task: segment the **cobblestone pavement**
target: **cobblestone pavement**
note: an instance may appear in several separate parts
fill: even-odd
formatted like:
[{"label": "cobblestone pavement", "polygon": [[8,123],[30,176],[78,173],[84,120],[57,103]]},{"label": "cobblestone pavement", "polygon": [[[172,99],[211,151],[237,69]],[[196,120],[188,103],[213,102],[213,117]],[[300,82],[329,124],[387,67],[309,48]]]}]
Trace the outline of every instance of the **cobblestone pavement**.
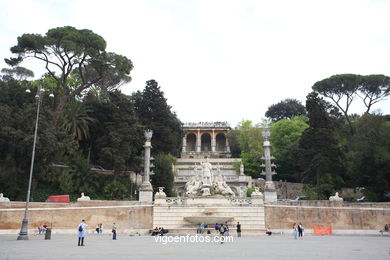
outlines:
[{"label": "cobblestone pavement", "polygon": [[[390,236],[319,236],[309,235],[300,240],[295,240],[289,235],[255,236],[244,236],[240,238],[235,237],[233,242],[221,244],[220,243],[204,242],[194,243],[195,235],[179,238],[181,242],[172,242],[175,238],[171,236],[157,237],[157,243],[155,237],[145,236],[132,236],[118,234],[118,240],[112,240],[110,234],[90,234],[85,237],[85,247],[77,246],[77,235],[61,235],[53,234],[50,240],[44,240],[43,235],[35,236],[30,234],[30,240],[24,241],[16,241],[17,235],[0,235],[0,259],[53,259],[57,260],[64,259],[186,259],[318,259],[389,259]],[[201,240],[198,236],[198,241],[206,240],[204,236]]]}]

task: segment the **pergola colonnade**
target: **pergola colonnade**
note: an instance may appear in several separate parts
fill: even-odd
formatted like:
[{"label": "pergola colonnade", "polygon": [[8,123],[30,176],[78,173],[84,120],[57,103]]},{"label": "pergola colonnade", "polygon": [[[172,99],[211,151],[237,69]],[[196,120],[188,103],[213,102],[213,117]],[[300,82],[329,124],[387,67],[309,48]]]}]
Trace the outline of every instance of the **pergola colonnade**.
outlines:
[{"label": "pergola colonnade", "polygon": [[205,152],[230,152],[230,150],[227,135],[226,137],[227,132],[223,130],[218,130],[214,129],[208,130],[199,129],[195,130],[188,130],[185,134],[183,138],[182,145],[182,152],[198,152],[196,153]]}]

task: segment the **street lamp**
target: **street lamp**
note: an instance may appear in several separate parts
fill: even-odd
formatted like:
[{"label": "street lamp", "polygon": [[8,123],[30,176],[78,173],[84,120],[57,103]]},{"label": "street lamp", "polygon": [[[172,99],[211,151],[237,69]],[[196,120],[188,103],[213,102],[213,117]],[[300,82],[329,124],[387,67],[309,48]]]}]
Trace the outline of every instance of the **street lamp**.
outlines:
[{"label": "street lamp", "polygon": [[[37,101],[37,111],[36,116],[35,129],[33,145],[31,164],[30,171],[28,187],[26,203],[23,221],[22,220],[22,224],[19,235],[17,239],[18,240],[28,240],[28,207],[30,199],[30,195],[32,178],[33,169],[35,156],[35,151],[37,135],[40,106],[42,101],[42,95],[44,91],[41,84],[39,84],[36,96],[35,97]],[[30,92],[29,88],[25,91],[30,94]]]}]

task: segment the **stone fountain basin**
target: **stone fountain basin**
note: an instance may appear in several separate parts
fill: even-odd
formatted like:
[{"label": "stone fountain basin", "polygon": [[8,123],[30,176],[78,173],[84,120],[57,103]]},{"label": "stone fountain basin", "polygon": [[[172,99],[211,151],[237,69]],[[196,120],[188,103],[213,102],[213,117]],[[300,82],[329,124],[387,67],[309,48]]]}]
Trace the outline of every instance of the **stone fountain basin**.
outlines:
[{"label": "stone fountain basin", "polygon": [[188,222],[195,224],[202,224],[200,223],[208,224],[223,223],[228,222],[234,219],[233,217],[212,216],[211,216],[193,216],[189,217],[184,217],[184,221],[185,220]]}]

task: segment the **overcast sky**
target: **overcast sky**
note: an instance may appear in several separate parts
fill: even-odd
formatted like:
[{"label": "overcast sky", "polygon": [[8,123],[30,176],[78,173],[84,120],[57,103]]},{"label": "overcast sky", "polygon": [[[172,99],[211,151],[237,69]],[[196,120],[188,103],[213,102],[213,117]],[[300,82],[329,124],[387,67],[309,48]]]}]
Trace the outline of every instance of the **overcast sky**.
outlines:
[{"label": "overcast sky", "polygon": [[[89,29],[102,36],[107,41],[107,50],[129,57],[134,64],[132,82],[122,87],[122,91],[127,94],[143,89],[147,80],[152,79],[158,81],[169,103],[183,122],[214,121],[227,121],[233,126],[243,119],[260,122],[269,106],[287,98],[294,98],[304,102],[314,83],[335,74],[349,73],[362,74],[384,74],[390,76],[390,1],[343,0],[309,1],[289,0],[284,1],[206,0],[127,1],[68,0],[64,1],[44,0],[0,0],[0,21],[1,35],[0,48],[1,68],[6,67],[3,59],[11,56],[9,48],[17,43],[17,37],[25,33],[45,34],[49,29],[69,25],[81,29]],[[385,114],[390,114],[390,100],[379,102],[373,109],[379,109]],[[363,106],[354,106],[354,112],[360,113],[364,112]],[[28,63],[22,65],[34,70]]]}]

